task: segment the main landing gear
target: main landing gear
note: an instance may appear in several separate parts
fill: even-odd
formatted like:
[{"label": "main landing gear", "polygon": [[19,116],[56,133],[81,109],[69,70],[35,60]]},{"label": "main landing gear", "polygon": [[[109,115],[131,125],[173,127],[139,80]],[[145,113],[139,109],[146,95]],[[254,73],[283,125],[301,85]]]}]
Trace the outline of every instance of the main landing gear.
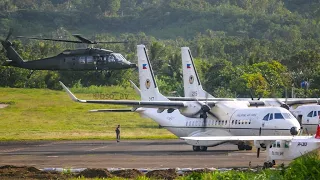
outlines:
[{"label": "main landing gear", "polygon": [[193,146],[193,151],[207,151],[207,147],[205,146]]},{"label": "main landing gear", "polygon": [[238,150],[252,150],[252,146],[248,145],[243,142],[239,142],[238,145]]},{"label": "main landing gear", "polygon": [[264,162],[263,168],[270,168],[274,166],[275,164],[276,166],[275,160],[273,160],[270,162],[271,161]]}]

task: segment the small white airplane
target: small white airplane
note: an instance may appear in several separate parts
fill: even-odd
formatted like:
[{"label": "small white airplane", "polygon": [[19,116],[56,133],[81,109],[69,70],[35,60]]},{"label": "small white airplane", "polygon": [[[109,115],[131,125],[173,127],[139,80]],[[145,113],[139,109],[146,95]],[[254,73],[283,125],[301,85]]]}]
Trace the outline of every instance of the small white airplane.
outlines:
[{"label": "small white airplane", "polygon": [[[249,104],[243,101],[219,101],[219,100],[207,102],[203,101],[170,101],[159,92],[148,56],[144,45],[138,45],[137,48],[139,75],[140,90],[138,90],[141,96],[141,101],[133,100],[82,100],[73,95],[71,91],[61,82],[60,83],[74,101],[82,103],[114,104],[119,105],[126,105],[134,107],[130,111],[138,112],[145,117],[149,117],[174,134],[179,137],[184,137],[189,136],[193,137],[210,136],[257,136],[261,135],[265,136],[280,135],[297,135],[300,130],[300,125],[294,116],[292,116],[288,110],[278,107],[270,107],[248,108]],[[193,148],[194,151],[206,151],[208,147],[218,145],[227,141],[187,141]],[[92,111],[97,112],[122,112],[127,111],[122,109],[118,110],[114,109],[101,109]],[[238,144],[240,150],[249,150],[253,147],[245,144]],[[268,116],[268,118],[263,117]]]},{"label": "small white airplane", "polygon": [[[226,98],[229,101],[246,101],[252,106],[278,106],[283,107],[287,109],[296,117],[303,128],[303,131],[308,134],[315,134],[317,126],[320,122],[320,105],[318,105],[318,99],[314,98],[300,99],[298,98],[289,100],[284,98],[278,99],[262,98],[258,100],[253,100],[246,98],[240,98],[236,99],[230,98]],[[168,97],[169,100],[191,100],[212,101],[223,100],[224,98],[216,98],[211,95],[203,89],[196,69],[194,63],[192,55],[190,49],[187,47],[182,47],[181,49],[183,76],[184,91],[185,97]],[[299,105],[297,108],[293,108],[294,105]],[[317,104],[311,104],[315,102]],[[306,104],[302,106],[301,104]]]},{"label": "small white airplane", "polygon": [[[180,137],[187,141],[206,141],[204,142],[213,141],[245,141],[252,140],[255,142],[255,146],[258,148],[257,152],[257,156],[259,159],[260,148],[267,151],[268,155],[267,156],[267,160],[264,164],[264,167],[271,167],[275,164],[275,160],[291,160],[303,155],[316,149],[320,148],[320,125],[318,125],[317,130],[315,136],[218,136],[196,137]],[[265,146],[261,146],[262,143]]]}]

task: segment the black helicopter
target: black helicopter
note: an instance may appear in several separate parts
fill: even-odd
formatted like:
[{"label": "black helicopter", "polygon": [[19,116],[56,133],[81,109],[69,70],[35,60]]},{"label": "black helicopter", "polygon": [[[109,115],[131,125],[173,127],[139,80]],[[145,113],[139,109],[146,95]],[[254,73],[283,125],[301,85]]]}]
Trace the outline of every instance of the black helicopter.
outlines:
[{"label": "black helicopter", "polygon": [[[99,48],[90,48],[70,50],[66,50],[59,54],[55,56],[47,58],[29,61],[23,60],[13,47],[9,39],[12,33],[12,29],[11,28],[5,40],[1,40],[2,45],[6,51],[6,55],[8,59],[2,66],[11,66],[23,68],[33,70],[72,70],[76,71],[91,70],[107,70],[105,71],[124,69],[132,68],[136,68],[136,64],[130,62],[125,59],[120,53],[116,53],[110,50],[103,49]],[[72,35],[78,39],[78,41],[74,40],[53,39],[47,38],[27,37],[21,36],[17,36],[17,38],[23,38],[39,40],[57,41],[61,42],[78,43],[90,44],[107,43],[126,43],[124,42],[111,42],[95,41],[91,41],[85,38],[80,35]]]}]

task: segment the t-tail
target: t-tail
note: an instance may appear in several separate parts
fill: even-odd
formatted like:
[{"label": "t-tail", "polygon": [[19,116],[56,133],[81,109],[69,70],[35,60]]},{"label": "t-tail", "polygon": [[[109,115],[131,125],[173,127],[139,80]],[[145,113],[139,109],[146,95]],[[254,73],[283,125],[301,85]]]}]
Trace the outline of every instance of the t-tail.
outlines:
[{"label": "t-tail", "polygon": [[168,101],[168,99],[159,92],[157,84],[155,80],[155,79],[148,55],[147,56],[147,51],[144,45],[137,45],[137,51],[139,71],[139,78],[140,88],[141,100],[146,101]]},{"label": "t-tail", "polygon": [[20,67],[24,62],[20,55],[19,55],[13,47],[11,41],[10,43],[9,39],[12,33],[12,29],[11,28],[5,40],[1,40],[1,43],[3,47],[6,51],[6,57],[10,60],[8,60],[2,65],[7,66],[13,66]]},{"label": "t-tail", "polygon": [[204,90],[203,89],[194,63],[193,58],[190,51],[189,47],[181,47],[182,62],[183,72],[184,93],[184,95],[185,97],[189,97],[214,98],[213,96],[208,93]]}]

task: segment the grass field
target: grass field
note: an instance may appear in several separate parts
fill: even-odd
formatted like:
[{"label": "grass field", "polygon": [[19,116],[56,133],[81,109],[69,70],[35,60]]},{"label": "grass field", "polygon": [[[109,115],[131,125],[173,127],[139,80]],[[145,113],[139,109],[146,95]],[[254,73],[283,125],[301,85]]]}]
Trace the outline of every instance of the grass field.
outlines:
[{"label": "grass field", "polygon": [[[120,108],[126,108],[124,107],[108,105],[84,104],[73,102],[64,91],[56,91],[45,89],[28,89],[6,88],[0,88],[0,104],[10,104],[5,108],[0,108],[0,140],[50,140],[73,139],[115,139],[115,128],[117,124],[121,124],[121,137],[124,139],[156,139],[177,138],[167,130],[158,128],[158,124],[150,119],[143,118],[137,113],[91,113],[87,111],[93,109]],[[138,97],[132,88],[108,87],[92,87],[88,88],[77,88],[71,89],[79,98],[94,99],[94,98],[105,99],[112,97],[115,99],[121,99],[125,97],[128,99],[138,99]]]}]

